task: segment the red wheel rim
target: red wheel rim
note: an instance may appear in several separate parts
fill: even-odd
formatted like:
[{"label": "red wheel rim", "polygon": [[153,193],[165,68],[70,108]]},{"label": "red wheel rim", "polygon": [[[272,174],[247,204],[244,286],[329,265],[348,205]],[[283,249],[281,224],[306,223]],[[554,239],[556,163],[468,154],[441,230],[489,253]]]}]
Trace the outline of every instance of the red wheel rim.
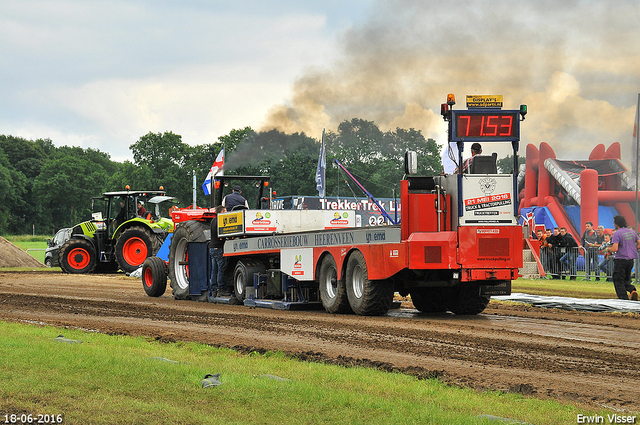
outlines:
[{"label": "red wheel rim", "polygon": [[83,248],[78,247],[72,249],[67,256],[67,261],[70,267],[80,270],[88,266],[90,262],[90,256],[87,250]]},{"label": "red wheel rim", "polygon": [[135,266],[142,264],[147,257],[147,245],[142,239],[137,237],[134,237],[129,239],[124,243],[123,248],[123,256],[125,261],[129,264]]},{"label": "red wheel rim", "polygon": [[185,273],[188,280],[189,277],[189,264],[188,266],[189,259],[188,250],[185,254],[185,256],[184,261],[188,264],[186,265],[185,266]]},{"label": "red wheel rim", "polygon": [[147,287],[151,288],[153,284],[153,274],[150,267],[145,270],[144,277],[144,282]]}]

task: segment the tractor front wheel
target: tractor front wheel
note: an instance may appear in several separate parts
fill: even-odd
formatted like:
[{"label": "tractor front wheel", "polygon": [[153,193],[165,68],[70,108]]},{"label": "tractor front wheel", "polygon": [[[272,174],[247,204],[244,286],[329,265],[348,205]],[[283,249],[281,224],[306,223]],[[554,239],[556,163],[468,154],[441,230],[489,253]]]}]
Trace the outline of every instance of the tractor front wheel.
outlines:
[{"label": "tractor front wheel", "polygon": [[148,230],[137,227],[133,227],[124,231],[120,236],[116,244],[116,259],[121,269],[126,273],[130,273],[139,268],[142,264],[153,252],[153,245],[152,236]]},{"label": "tractor front wheel", "polygon": [[167,282],[167,268],[164,261],[161,258],[154,256],[147,258],[143,264],[142,269],[142,280],[144,289],[147,295],[151,297],[157,297],[161,296],[165,293]]},{"label": "tractor front wheel", "polygon": [[96,268],[96,255],[95,250],[91,242],[85,239],[77,238],[73,238],[65,242],[61,248],[59,254],[59,263],[63,271],[73,274],[79,274],[90,273]]}]

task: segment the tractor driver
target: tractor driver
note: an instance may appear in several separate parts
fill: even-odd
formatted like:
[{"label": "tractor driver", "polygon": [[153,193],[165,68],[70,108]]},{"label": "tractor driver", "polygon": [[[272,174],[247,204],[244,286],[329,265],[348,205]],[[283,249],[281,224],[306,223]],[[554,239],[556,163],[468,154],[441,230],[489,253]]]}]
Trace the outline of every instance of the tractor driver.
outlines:
[{"label": "tractor driver", "polygon": [[482,153],[482,148],[480,144],[476,142],[471,145],[471,157],[466,159],[463,165],[463,173],[468,173],[471,167],[471,164],[473,160],[473,157]]},{"label": "tractor driver", "polygon": [[126,202],[124,197],[119,200],[120,206],[120,210],[116,217],[114,219],[112,223],[112,227],[114,231],[117,227],[121,225],[126,219],[127,218],[126,209]]},{"label": "tractor driver", "polygon": [[138,200],[137,203],[137,215],[144,217],[146,210],[144,207],[144,203],[142,200]]},{"label": "tractor driver", "polygon": [[222,202],[222,206],[224,206],[228,212],[238,208],[243,209],[249,209],[248,203],[246,199],[241,195],[242,191],[240,186],[236,185],[233,189],[232,193],[225,196]]}]

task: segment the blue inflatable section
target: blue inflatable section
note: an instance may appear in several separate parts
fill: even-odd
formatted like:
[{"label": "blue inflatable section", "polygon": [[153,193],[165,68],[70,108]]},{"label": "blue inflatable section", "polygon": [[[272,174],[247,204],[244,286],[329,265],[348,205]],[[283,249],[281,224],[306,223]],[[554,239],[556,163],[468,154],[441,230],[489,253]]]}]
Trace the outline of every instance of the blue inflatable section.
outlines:
[{"label": "blue inflatable section", "polygon": [[533,211],[534,218],[536,225],[544,225],[545,229],[547,228],[552,229],[558,225],[547,207],[530,207],[528,208],[522,208],[521,215],[519,223],[522,225],[526,220],[527,214]]},{"label": "blue inflatable section", "polygon": [[[599,223],[594,223],[594,228],[601,224],[606,229],[614,229],[613,221],[613,217],[618,214],[617,210],[611,206],[598,206],[598,215]],[[564,206],[565,210],[569,218],[576,229],[581,229],[580,206]]]},{"label": "blue inflatable section", "polygon": [[[530,207],[521,209],[520,225],[525,223],[527,214],[533,211],[535,223],[539,225],[543,224],[547,228],[552,229],[558,225],[547,207]],[[599,223],[594,223],[594,228],[598,225],[603,225],[607,229],[613,229],[613,217],[618,214],[616,208],[611,206],[599,206],[598,211]],[[580,210],[581,206],[564,206],[565,210],[571,222],[577,230],[581,228]]]},{"label": "blue inflatable section", "polygon": [[171,240],[173,233],[169,233],[160,249],[159,250],[156,255],[158,257],[165,261],[169,261],[169,248]]}]

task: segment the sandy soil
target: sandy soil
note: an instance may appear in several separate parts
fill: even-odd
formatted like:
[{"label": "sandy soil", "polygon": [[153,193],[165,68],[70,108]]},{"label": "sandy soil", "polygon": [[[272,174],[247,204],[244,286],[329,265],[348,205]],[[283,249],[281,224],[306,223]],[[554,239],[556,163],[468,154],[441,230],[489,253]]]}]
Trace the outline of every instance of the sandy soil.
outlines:
[{"label": "sandy soil", "polygon": [[144,335],[163,341],[194,341],[248,351],[280,350],[301,359],[351,366],[359,365],[391,371],[400,371],[421,377],[436,377],[446,383],[473,388],[518,392],[528,396],[569,401],[593,407],[606,407],[634,412],[640,411],[640,317],[636,315],[574,312],[536,308],[492,301],[485,313],[477,316],[456,316],[452,314],[421,315],[407,303],[383,317],[360,317],[353,315],[332,315],[322,311],[286,311],[187,301],[175,301],[168,293],[158,298],[147,297],[139,280],[121,275],[70,275],[59,273],[22,272],[0,272],[0,320],[28,322],[95,330],[111,334]]},{"label": "sandy soil", "polygon": [[0,236],[0,267],[42,267],[45,266],[29,254],[4,238]]}]

